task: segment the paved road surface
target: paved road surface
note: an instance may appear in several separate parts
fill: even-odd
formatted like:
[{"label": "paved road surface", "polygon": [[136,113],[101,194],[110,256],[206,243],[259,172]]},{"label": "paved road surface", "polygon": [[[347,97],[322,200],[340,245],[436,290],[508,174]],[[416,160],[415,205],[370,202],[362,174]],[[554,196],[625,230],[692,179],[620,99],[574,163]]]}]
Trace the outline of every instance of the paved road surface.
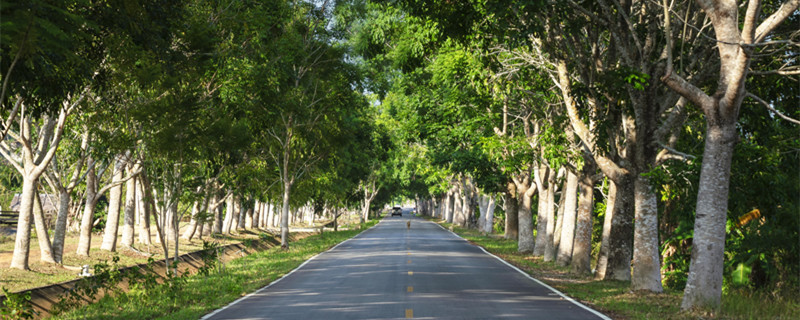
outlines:
[{"label": "paved road surface", "polygon": [[[209,315],[205,319],[402,319],[406,318],[433,319],[600,319],[599,313],[593,312],[564,299],[556,293],[544,287],[497,259],[433,223],[411,216],[406,208],[403,217],[389,217],[373,228],[329,251],[320,255],[278,282]],[[411,221],[411,229],[407,229],[407,221]]]}]

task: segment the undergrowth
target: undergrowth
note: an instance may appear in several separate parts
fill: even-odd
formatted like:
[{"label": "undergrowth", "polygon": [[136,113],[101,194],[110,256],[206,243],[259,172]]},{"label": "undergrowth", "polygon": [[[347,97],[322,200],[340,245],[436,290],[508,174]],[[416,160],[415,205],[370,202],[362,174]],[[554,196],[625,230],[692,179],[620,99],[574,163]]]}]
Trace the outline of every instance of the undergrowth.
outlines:
[{"label": "undergrowth", "polygon": [[[367,228],[335,232],[326,232],[323,236],[315,235],[291,243],[288,251],[276,247],[234,260],[222,265],[217,258],[218,252],[216,248],[208,244],[204,246],[208,254],[203,259],[207,265],[196,274],[166,277],[161,284],[154,279],[141,279],[134,277],[117,276],[106,284],[129,280],[129,291],[107,295],[96,302],[92,304],[58,314],[54,319],[196,319],[209,312],[225,305],[277,279],[292,270],[311,257],[337,244],[358,234]],[[379,221],[373,221],[364,227],[370,227]]]}]

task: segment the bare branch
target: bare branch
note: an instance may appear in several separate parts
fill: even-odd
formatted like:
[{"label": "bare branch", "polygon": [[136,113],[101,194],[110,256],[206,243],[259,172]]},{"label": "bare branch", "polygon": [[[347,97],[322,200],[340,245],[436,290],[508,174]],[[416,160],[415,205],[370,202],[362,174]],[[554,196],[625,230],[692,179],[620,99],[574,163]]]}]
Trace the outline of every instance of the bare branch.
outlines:
[{"label": "bare branch", "polygon": [[796,124],[800,124],[800,121],[797,120],[787,116],[775,109],[768,103],[759,97],[754,95],[754,94],[748,92],[747,91],[746,96],[751,98],[755,100],[764,106],[768,109],[776,114],[783,119]]}]

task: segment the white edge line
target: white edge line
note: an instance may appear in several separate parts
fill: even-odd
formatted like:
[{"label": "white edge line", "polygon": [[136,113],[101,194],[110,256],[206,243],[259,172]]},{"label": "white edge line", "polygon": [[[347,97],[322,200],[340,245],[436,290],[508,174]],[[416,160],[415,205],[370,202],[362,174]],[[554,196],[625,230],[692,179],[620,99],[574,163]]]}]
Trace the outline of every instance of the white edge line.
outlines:
[{"label": "white edge line", "polygon": [[[476,245],[476,247],[480,248],[483,252],[496,259],[511,268],[522,274],[531,280],[544,287],[556,293],[566,300],[594,314],[600,318],[604,320],[613,320],[605,315],[579,302],[568,296],[556,289],[533,277],[529,274],[499,257],[489,252],[482,247]],[[462,240],[469,243],[467,240],[455,233],[445,228],[438,223],[432,222],[444,230],[452,234]]]},{"label": "white edge line", "polygon": [[384,220],[380,220],[376,225],[365,230],[353,237],[348,239],[341,242],[329,249],[321,253],[315,255],[310,258],[294,269],[289,272],[278,279],[273,281],[267,285],[230,303],[227,305],[215,310],[212,312],[204,316],[199,320],[205,320],[209,319],[218,313],[223,311],[254,295],[258,294],[266,290],[305,266],[305,265],[319,256],[335,249],[341,245],[354,239],[362,235],[382,222]]}]

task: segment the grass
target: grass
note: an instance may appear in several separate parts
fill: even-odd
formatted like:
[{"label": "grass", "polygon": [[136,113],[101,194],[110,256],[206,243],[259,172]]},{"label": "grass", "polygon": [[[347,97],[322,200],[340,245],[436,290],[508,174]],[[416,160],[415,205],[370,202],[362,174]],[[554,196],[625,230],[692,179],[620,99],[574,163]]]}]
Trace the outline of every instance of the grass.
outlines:
[{"label": "grass", "polygon": [[777,294],[765,291],[756,291],[744,289],[732,290],[723,293],[721,310],[715,311],[701,310],[683,311],[679,308],[684,291],[665,289],[665,293],[634,292],[630,291],[630,283],[621,281],[597,281],[589,276],[581,276],[569,273],[569,268],[561,267],[552,262],[545,262],[539,257],[517,253],[517,241],[505,239],[496,235],[485,235],[475,230],[464,229],[447,223],[441,223],[444,227],[449,228],[460,236],[505,260],[560,291],[614,319],[800,319],[800,292]]},{"label": "grass", "polygon": [[[226,264],[224,268],[217,268],[205,275],[199,274],[192,275],[180,280],[148,288],[134,286],[129,292],[113,296],[106,296],[97,302],[55,317],[61,319],[196,319],[202,316],[268,284],[292,270],[311,257],[330,248],[335,245],[358,234],[366,228],[334,232],[327,232],[322,235],[314,235],[290,244],[290,250],[283,250],[278,247],[259,252],[232,261]],[[377,224],[376,220],[369,223],[367,227]]]}]

